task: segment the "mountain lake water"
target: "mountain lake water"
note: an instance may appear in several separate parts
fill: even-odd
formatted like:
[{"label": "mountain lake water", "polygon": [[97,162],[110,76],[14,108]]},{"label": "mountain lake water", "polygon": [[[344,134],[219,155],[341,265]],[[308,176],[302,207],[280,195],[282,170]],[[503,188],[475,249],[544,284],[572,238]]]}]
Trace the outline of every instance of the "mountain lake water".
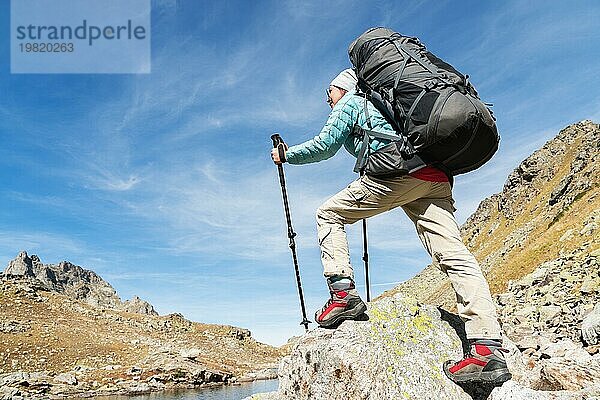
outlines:
[{"label": "mountain lake water", "polygon": [[278,379],[266,380],[244,383],[237,385],[229,385],[205,388],[193,390],[173,390],[149,393],[149,394],[129,396],[104,396],[98,397],[98,399],[125,400],[240,400],[253,394],[276,391],[278,387]]}]

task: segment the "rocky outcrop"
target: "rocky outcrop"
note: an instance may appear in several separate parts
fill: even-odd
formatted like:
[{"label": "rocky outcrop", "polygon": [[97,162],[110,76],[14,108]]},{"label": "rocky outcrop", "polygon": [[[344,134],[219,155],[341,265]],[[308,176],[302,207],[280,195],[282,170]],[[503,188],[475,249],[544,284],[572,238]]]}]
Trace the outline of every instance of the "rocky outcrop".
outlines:
[{"label": "rocky outcrop", "polygon": [[137,395],[149,393],[153,391],[181,388],[193,388],[199,385],[204,387],[224,384],[231,380],[232,375],[227,373],[208,370],[200,365],[196,365],[192,362],[181,361],[177,365],[171,358],[166,358],[168,365],[153,370],[153,375],[148,378],[146,371],[138,367],[132,367],[123,373],[123,377],[115,381],[105,381],[101,383],[97,381],[87,382],[80,382],[78,377],[85,376],[88,371],[84,367],[68,373],[56,374],[50,371],[37,372],[33,373],[19,372],[0,375],[0,400],[43,399],[61,399],[67,397],[79,397],[129,395]]},{"label": "rocky outcrop", "polygon": [[600,349],[600,320],[595,313],[600,307],[596,306],[600,300],[600,251],[589,253],[589,243],[584,243],[577,251],[565,254],[554,260],[542,264],[533,272],[520,279],[509,284],[509,292],[496,296],[499,307],[499,315],[505,334],[514,341],[522,354],[523,361],[529,368],[527,376],[528,386],[534,388],[566,389],[573,390],[583,389],[592,376],[600,377],[600,363],[591,355],[597,355]]},{"label": "rocky outcrop", "polygon": [[[567,207],[581,194],[595,186],[591,173],[599,167],[592,161],[598,158],[600,135],[600,129],[598,125],[590,121],[582,121],[560,131],[558,135],[522,162],[509,176],[500,195],[495,197],[500,212],[508,219],[515,219],[521,212],[527,208],[529,202],[546,189],[547,183],[553,182],[556,177],[561,178],[552,185],[547,201],[548,206],[558,211]],[[476,218],[471,217],[463,226],[463,234],[477,229]],[[592,169],[585,171],[589,165]]]},{"label": "rocky outcrop", "polygon": [[15,259],[10,261],[4,272],[5,276],[19,276],[32,279],[32,284],[40,286],[47,290],[64,294],[95,307],[121,309],[125,311],[150,315],[158,315],[151,304],[136,297],[123,303],[112,286],[93,271],[84,269],[67,261],[56,264],[43,264],[37,255],[28,255],[26,251],[21,251]]},{"label": "rocky outcrop", "polygon": [[121,308],[125,311],[135,313],[150,315],[158,315],[158,314],[150,303],[141,299],[137,296],[133,296],[133,298],[124,302]]},{"label": "rocky outcrop", "polygon": [[[26,252],[22,251],[18,255],[17,257],[9,262],[3,274],[8,274],[21,276],[34,277],[36,276],[34,271],[33,264],[34,260],[29,257]],[[39,261],[36,255],[35,260]]]},{"label": "rocky outcrop", "polygon": [[315,329],[304,336],[295,344],[291,354],[282,361],[279,368],[279,390],[267,395],[254,395],[252,399],[296,400],[309,399],[443,399],[470,400],[530,398],[543,399],[574,399],[589,395],[600,395],[600,359],[562,343],[544,350],[548,361],[532,378],[532,368],[526,364],[517,347],[508,338],[504,344],[510,351],[508,362],[514,378],[505,388],[482,385],[456,385],[443,374],[442,365],[446,359],[460,359],[467,344],[462,321],[457,316],[442,309],[417,303],[414,299],[398,294],[369,304],[369,321],[346,321],[337,330]]},{"label": "rocky outcrop", "polygon": [[338,398],[359,399],[446,398],[469,399],[462,389],[448,380],[441,369],[443,361],[450,358],[459,359],[462,355],[462,343],[455,330],[441,318],[450,316],[431,306],[420,306],[414,300],[398,295],[372,304],[369,309],[369,321],[346,321],[337,330],[316,329],[299,339],[295,344],[290,356],[284,359],[280,365],[278,399],[333,399]]}]

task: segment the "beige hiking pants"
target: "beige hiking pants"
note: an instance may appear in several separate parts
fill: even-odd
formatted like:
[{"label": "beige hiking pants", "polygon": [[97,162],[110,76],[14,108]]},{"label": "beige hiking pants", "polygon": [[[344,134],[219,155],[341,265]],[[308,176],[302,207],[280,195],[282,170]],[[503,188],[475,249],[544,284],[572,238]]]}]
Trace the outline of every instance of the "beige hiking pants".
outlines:
[{"label": "beige hiking pants", "polygon": [[488,284],[482,274],[479,264],[463,243],[453,212],[455,211],[450,184],[446,182],[430,182],[407,176],[385,179],[363,176],[325,202],[317,211],[317,230],[325,276],[340,275],[354,278],[350,260],[347,239],[344,226],[400,206],[414,223],[419,237],[432,259],[433,264],[448,276],[456,293],[459,316],[464,320],[468,338],[497,339],[501,337],[501,332]]}]

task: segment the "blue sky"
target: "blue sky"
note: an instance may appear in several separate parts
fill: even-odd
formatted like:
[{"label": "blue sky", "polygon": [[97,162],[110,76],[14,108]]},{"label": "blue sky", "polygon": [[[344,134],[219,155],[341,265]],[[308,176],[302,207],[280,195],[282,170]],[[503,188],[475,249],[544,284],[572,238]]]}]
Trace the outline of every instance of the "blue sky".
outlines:
[{"label": "blue sky", "polygon": [[[600,120],[600,2],[520,1],[492,2],[468,1],[347,1],[309,2],[287,1],[153,1],[151,74],[10,74],[10,4],[4,0],[0,2],[0,192],[0,265],[4,265],[22,249],[40,256],[45,263],[67,260],[99,273],[125,298],[137,295],[151,302],[160,313],[180,312],[194,321],[229,324],[249,328],[257,339],[277,345],[302,332],[299,308],[276,170],[269,157],[271,133],[278,132],[292,145],[316,135],[329,114],[323,91],[338,71],[349,66],[347,45],[370,26],[385,26],[422,39],[433,52],[469,75],[484,100],[493,103],[502,140],[498,154],[482,169],[458,178],[455,188],[459,222],[463,222],[483,198],[501,190],[507,175],[518,163],[566,125],[584,119]],[[319,259],[314,214],[319,204],[354,180],[351,157],[341,152],[328,161],[307,166],[285,166],[309,318],[328,296]],[[407,218],[398,210],[369,220],[371,276],[374,296],[417,273],[430,261]],[[359,225],[347,228],[360,291],[364,292]]]}]

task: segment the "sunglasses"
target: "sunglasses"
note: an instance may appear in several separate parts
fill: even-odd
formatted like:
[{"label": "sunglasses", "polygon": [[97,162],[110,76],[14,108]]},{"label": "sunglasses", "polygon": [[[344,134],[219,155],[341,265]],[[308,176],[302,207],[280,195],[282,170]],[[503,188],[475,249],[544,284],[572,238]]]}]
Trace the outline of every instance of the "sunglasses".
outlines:
[{"label": "sunglasses", "polygon": [[330,106],[333,104],[332,100],[330,96],[331,92],[331,90],[332,89],[328,88],[325,90],[326,94],[326,103]]}]

